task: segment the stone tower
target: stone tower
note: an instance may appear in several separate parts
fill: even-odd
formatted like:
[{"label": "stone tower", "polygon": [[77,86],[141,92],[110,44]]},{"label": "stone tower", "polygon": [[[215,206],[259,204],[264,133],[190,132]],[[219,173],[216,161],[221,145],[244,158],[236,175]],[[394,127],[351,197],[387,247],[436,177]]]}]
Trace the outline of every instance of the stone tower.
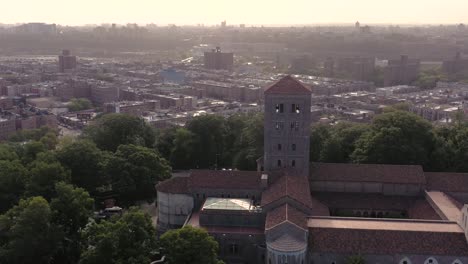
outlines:
[{"label": "stone tower", "polygon": [[264,158],[263,162],[265,171],[272,171],[280,169],[289,168],[295,169],[300,175],[308,175],[309,171],[310,116],[311,98],[311,89],[292,77],[288,75],[278,81],[267,88],[264,93],[265,97],[264,140]]}]

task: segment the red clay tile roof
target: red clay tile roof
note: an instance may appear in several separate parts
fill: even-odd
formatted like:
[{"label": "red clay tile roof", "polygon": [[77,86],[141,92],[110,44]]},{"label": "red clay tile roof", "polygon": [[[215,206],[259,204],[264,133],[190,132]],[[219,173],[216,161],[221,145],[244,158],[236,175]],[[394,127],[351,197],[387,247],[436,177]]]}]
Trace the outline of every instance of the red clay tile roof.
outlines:
[{"label": "red clay tile roof", "polygon": [[353,254],[387,254],[385,255],[406,254],[435,255],[468,256],[468,245],[465,237],[462,232],[457,233],[443,232],[425,232],[382,230],[350,229],[332,228],[309,228],[309,244],[313,252]]},{"label": "red clay tile roof", "polygon": [[192,189],[202,188],[213,189],[260,189],[260,183],[261,173],[254,171],[235,171],[213,170],[193,170],[190,175],[189,180],[189,188]]},{"label": "red clay tile roof", "polygon": [[288,204],[284,204],[268,212],[266,216],[265,227],[266,230],[270,229],[278,225],[287,221],[292,223],[301,228],[307,230],[307,215]]},{"label": "red clay tile roof", "polygon": [[311,94],[311,89],[307,86],[289,75],[287,75],[271,85],[265,89],[265,94]]},{"label": "red clay tile roof", "polygon": [[331,163],[312,163],[311,166],[310,175],[311,181],[336,181],[359,182],[393,183],[400,184],[425,184],[425,177],[422,167],[418,165],[394,165],[372,164],[353,164]]},{"label": "red clay tile roof", "polygon": [[441,220],[441,218],[436,212],[432,206],[424,199],[419,199],[415,201],[414,201],[413,205],[409,208],[408,213],[409,218],[412,219],[416,219],[437,220]]},{"label": "red clay tile roof", "polygon": [[288,197],[293,199],[307,207],[311,209],[313,208],[313,205],[310,192],[309,182],[307,177],[300,176],[296,175],[292,176],[285,174],[277,180],[270,185],[262,194],[261,206],[264,206],[276,201],[284,197]]},{"label": "red clay tile roof", "polygon": [[189,178],[187,177],[174,177],[172,178],[164,181],[157,184],[156,189],[158,191],[166,193],[181,194],[187,194],[189,193],[188,188],[188,182]]},{"label": "red clay tile roof", "polygon": [[449,192],[468,192],[468,173],[459,173],[437,172],[427,172],[425,173],[427,184],[427,190],[435,190]]}]

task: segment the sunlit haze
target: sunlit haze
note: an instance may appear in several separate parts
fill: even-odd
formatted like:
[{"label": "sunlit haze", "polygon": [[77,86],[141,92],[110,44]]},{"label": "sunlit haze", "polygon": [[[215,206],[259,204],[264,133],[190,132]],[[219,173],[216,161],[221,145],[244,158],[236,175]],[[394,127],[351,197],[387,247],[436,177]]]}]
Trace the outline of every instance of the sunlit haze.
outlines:
[{"label": "sunlit haze", "polygon": [[178,24],[203,24],[208,25],[217,24],[226,19],[228,24],[257,24],[272,25],[330,23],[351,23],[358,20],[364,23],[421,24],[456,23],[463,23],[468,22],[468,0],[462,0],[366,0],[290,0],[286,1],[272,0],[169,0],[33,0],[0,0],[2,12],[0,23],[46,22],[69,25],[111,23],[137,23],[144,24],[148,23],[163,24],[173,23]]}]

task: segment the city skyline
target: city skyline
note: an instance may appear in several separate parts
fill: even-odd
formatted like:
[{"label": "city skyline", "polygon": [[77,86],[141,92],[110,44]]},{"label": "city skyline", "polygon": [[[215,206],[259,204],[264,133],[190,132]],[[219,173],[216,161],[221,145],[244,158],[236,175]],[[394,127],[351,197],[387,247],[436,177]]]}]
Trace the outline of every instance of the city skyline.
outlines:
[{"label": "city skyline", "polygon": [[245,0],[212,2],[208,0],[193,1],[179,0],[168,2],[144,0],[119,0],[115,1],[105,0],[97,2],[89,0],[63,2],[56,0],[35,1],[31,0],[18,0],[3,3],[4,11],[0,23],[12,24],[17,23],[37,22],[54,23],[65,25],[77,25],[111,23],[123,24],[128,23],[148,24],[153,23],[163,25],[173,23],[181,25],[195,25],[199,24],[214,25],[226,20],[228,24],[269,25],[296,25],[353,23],[357,21],[367,24],[452,24],[468,22],[468,17],[464,11],[468,9],[468,1],[458,0],[441,1],[437,0],[420,0],[408,1],[400,0],[381,2],[383,1],[362,0],[350,1],[336,0],[322,1],[292,0],[287,2],[260,0],[254,2]]}]

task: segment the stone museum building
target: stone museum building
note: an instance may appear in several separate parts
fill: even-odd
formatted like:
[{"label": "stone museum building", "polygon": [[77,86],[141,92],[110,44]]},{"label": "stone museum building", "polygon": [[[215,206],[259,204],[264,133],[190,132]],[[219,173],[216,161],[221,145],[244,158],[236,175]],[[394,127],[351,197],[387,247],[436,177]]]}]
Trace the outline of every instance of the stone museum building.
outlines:
[{"label": "stone museum building", "polygon": [[304,85],[290,76],[286,76],[265,89],[264,156],[258,159],[258,171],[214,170],[192,170],[187,175],[175,176],[157,185],[158,199],[158,230],[162,232],[187,225],[204,228],[219,242],[221,259],[228,263],[305,264],[343,264],[349,256],[362,256],[368,263],[391,264],[468,264],[468,174],[456,173],[426,173],[419,165],[348,164],[309,163],[311,94],[313,88]]}]

